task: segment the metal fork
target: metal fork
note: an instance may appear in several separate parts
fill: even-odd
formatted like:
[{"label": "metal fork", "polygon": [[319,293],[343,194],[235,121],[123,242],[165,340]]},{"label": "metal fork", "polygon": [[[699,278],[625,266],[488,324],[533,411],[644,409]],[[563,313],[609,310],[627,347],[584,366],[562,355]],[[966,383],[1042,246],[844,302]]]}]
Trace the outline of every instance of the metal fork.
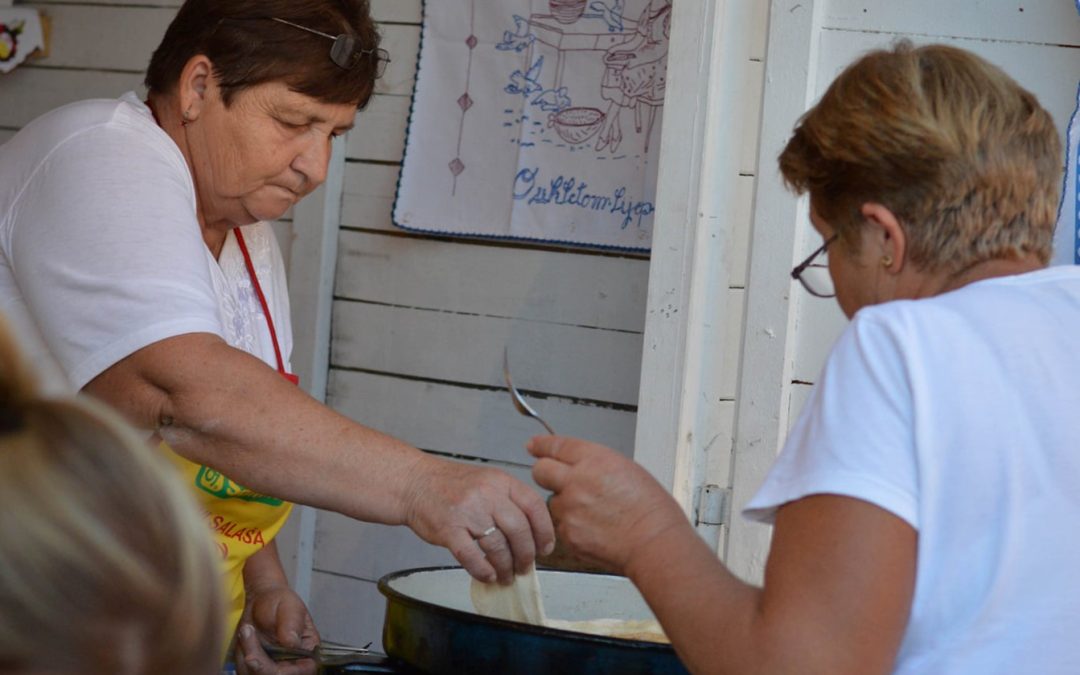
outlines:
[{"label": "metal fork", "polygon": [[508,348],[504,348],[504,360],[503,373],[507,388],[511,396],[514,406],[520,414],[537,420],[547,431],[550,435],[555,435],[555,432],[551,426],[536,413],[513,384],[511,379],[508,358]]},{"label": "metal fork", "polygon": [[318,645],[313,649],[297,648],[291,648],[278,645],[262,644],[263,648],[274,661],[289,661],[301,659],[312,659],[321,673],[323,668],[327,667],[350,664],[365,656],[370,656],[374,654],[366,647],[359,649]]}]

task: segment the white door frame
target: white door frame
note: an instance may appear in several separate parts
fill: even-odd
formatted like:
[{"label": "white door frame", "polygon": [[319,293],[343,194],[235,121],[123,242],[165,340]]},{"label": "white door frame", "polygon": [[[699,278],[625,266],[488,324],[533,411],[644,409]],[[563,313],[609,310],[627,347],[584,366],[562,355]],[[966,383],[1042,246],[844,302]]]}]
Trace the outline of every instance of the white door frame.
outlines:
[{"label": "white door frame", "polygon": [[[730,466],[730,426],[716,415],[727,324],[742,318],[730,315],[727,308],[733,225],[738,197],[742,139],[733,120],[746,106],[746,64],[752,48],[755,0],[675,0],[673,14],[649,283],[635,449],[635,456],[676,498],[692,518],[698,489],[711,482],[727,488],[730,476],[709,476],[707,467]],[[720,545],[721,530],[715,527],[701,532],[713,546]],[[708,453],[722,453],[726,456],[708,460]]]}]

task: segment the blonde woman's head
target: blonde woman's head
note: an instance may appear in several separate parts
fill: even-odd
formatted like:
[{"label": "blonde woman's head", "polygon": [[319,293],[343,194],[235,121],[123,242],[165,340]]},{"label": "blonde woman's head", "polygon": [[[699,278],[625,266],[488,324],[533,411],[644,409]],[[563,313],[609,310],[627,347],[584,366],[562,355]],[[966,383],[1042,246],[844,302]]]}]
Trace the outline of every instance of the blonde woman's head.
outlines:
[{"label": "blonde woman's head", "polygon": [[202,675],[219,671],[223,612],[218,571],[205,524],[170,466],[109,410],[85,398],[49,400],[38,397],[28,371],[20,364],[11,338],[0,321],[0,672],[132,675]]},{"label": "blonde woman's head", "polygon": [[809,192],[813,209],[855,250],[862,203],[880,202],[894,213],[904,227],[909,241],[908,260],[928,272],[955,272],[985,260],[1033,255],[1045,264],[1050,258],[1062,172],[1061,142],[1051,118],[1034,97],[998,68],[968,51],[941,45],[915,47],[905,41],[888,50],[870,52],[846,68],[830,86],[818,104],[803,116],[778,161],[785,180],[797,193]]}]

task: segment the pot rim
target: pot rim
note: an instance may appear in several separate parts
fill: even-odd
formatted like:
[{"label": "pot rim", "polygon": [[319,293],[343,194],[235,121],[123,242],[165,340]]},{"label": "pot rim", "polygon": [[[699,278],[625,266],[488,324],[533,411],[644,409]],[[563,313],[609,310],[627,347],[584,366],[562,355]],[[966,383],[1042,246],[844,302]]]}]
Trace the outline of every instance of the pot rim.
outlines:
[{"label": "pot rim", "polygon": [[[641,651],[674,652],[673,646],[669,644],[626,638],[620,638],[591,634],[545,626],[541,626],[491,617],[448,607],[414,597],[392,588],[390,584],[397,579],[417,574],[453,570],[463,570],[462,566],[451,565],[412,568],[389,573],[378,579],[377,588],[387,599],[426,610],[433,611],[476,623],[485,624],[500,628],[542,636],[547,636],[592,644],[600,643],[621,648]],[[626,579],[624,576],[599,572],[573,571],[539,567],[536,571],[560,574],[569,574]]]}]

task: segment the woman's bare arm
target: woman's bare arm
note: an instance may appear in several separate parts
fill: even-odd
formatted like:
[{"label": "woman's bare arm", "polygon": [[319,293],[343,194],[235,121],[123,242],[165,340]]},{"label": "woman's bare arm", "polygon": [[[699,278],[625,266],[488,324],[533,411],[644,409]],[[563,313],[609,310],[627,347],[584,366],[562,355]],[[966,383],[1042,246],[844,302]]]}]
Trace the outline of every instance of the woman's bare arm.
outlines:
[{"label": "woman's bare arm", "polygon": [[631,578],[661,622],[680,656],[693,673],[726,674],[870,675],[890,672],[908,619],[915,581],[917,534],[904,520],[867,502],[837,495],[813,495],[782,506],[778,513],[763,588],[751,586],[733,576],[695,532],[678,504],[643,468],[608,448],[570,438],[538,437],[529,446],[538,459],[533,474],[540,484],[557,492],[551,503],[560,539],[573,550]]},{"label": "woman's bare arm", "polygon": [[[192,461],[216,468],[253,490],[375,522],[408,525],[427,541],[446,546],[468,570],[483,579],[511,577],[511,561],[520,571],[530,564],[537,550],[549,549],[555,540],[546,507],[537,493],[505,473],[437,459],[374,429],[358,424],[308,396],[259,360],[208,334],[188,334],[164,340],[142,349],[113,365],[86,386],[85,391],[113,405],[141,428],[156,429],[175,451]],[[506,550],[490,552],[486,558],[472,537],[496,523],[506,538],[495,542]]]}]

